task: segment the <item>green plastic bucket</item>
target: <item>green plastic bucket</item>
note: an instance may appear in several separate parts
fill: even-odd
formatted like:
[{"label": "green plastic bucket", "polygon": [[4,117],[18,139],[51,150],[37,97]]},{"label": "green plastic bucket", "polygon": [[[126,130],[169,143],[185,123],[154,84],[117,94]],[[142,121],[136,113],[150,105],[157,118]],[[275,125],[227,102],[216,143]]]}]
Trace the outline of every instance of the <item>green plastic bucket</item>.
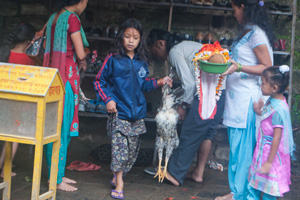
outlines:
[{"label": "green plastic bucket", "polygon": [[226,71],[228,67],[231,63],[223,63],[225,64],[214,63],[206,62],[201,60],[199,61],[198,61],[200,65],[200,70],[201,70],[208,73],[220,74],[225,72]]}]

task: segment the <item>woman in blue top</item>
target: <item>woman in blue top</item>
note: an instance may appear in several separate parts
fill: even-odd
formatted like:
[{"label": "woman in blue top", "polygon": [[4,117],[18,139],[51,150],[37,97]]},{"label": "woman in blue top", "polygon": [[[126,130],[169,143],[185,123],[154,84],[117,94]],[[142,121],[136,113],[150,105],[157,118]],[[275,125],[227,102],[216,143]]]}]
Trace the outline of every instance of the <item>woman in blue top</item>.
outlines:
[{"label": "woman in blue top", "polygon": [[97,98],[105,102],[109,113],[114,114],[108,121],[108,132],[111,133],[112,143],[112,154],[111,167],[114,177],[110,182],[116,188],[110,192],[113,198],[124,199],[123,188],[123,174],[129,172],[136,160],[138,153],[140,144],[139,135],[146,132],[145,124],[143,119],[146,117],[146,101],[143,92],[152,90],[167,83],[172,86],[172,79],[168,77],[158,80],[146,78],[149,73],[148,69],[146,48],[145,43],[145,33],[141,24],[135,19],[128,19],[123,23],[117,36],[115,52],[107,56],[94,82]]},{"label": "woman in blue top", "polygon": [[225,107],[223,121],[224,125],[228,126],[228,130],[230,149],[228,172],[229,185],[232,192],[222,197],[217,197],[216,200],[227,200],[231,199],[240,200],[246,200],[248,192],[247,187],[248,183],[247,179],[249,167],[251,163],[255,145],[255,126],[256,116],[252,105],[257,102],[262,95],[259,84],[259,80],[263,70],[273,65],[273,53],[271,45],[275,37],[271,28],[263,1],[255,0],[232,0],[232,7],[234,11],[234,15],[242,28],[239,36],[234,42],[232,46],[232,64],[228,70],[223,74],[227,75]]}]

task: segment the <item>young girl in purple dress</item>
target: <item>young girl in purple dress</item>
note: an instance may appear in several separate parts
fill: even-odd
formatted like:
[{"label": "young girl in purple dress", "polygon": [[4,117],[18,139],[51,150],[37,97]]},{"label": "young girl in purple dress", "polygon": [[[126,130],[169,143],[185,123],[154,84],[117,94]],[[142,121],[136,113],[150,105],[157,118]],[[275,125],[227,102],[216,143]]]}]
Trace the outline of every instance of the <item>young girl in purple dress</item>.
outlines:
[{"label": "young girl in purple dress", "polygon": [[259,200],[262,192],[263,194],[263,200],[275,200],[279,197],[282,197],[284,193],[288,192],[291,181],[290,155],[294,149],[294,145],[289,108],[283,93],[286,89],[289,83],[289,68],[286,64],[279,67],[272,67],[268,68],[263,71],[261,88],[263,95],[271,96],[270,97],[262,108],[263,103],[254,103],[254,110],[260,115],[260,124],[257,135],[257,141],[252,163],[249,169],[249,186],[248,184],[249,194],[247,199],[252,200]]}]

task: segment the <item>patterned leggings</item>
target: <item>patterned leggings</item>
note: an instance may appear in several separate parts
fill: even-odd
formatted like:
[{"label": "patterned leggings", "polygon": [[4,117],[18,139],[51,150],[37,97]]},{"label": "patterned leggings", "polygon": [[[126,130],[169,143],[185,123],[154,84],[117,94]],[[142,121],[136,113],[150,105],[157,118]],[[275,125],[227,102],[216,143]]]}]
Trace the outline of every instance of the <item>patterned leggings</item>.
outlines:
[{"label": "patterned leggings", "polygon": [[117,132],[113,134],[112,135],[112,144],[111,142],[112,150],[111,171],[116,172],[122,171],[126,175],[130,170],[134,164],[137,158],[139,152],[140,144],[140,140],[139,135],[135,136],[127,136],[121,133],[121,132]]}]

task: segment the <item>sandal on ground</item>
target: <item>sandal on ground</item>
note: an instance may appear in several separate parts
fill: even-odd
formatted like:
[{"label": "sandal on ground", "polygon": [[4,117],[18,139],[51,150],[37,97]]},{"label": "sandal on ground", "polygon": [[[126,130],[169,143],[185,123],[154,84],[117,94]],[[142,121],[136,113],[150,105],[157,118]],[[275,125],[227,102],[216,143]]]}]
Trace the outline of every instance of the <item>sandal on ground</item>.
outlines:
[{"label": "sandal on ground", "polygon": [[[123,191],[117,192],[119,191],[113,190],[111,190],[111,195],[112,198],[119,199],[124,199],[124,193]],[[112,194],[113,192],[119,194],[117,195]],[[122,195],[123,193],[123,196],[120,195]]]},{"label": "sandal on ground", "polygon": [[111,180],[110,181],[111,186],[115,188],[116,187],[116,183],[113,182],[113,180],[114,178],[116,182],[116,175],[113,176],[115,177]]},{"label": "sandal on ground", "polygon": [[80,161],[75,161],[71,162],[71,164],[67,167],[65,168],[69,170],[74,170],[80,167],[82,167],[82,166],[87,164],[87,163]]},{"label": "sandal on ground", "polygon": [[91,163],[86,163],[86,164],[82,166],[75,169],[75,170],[80,171],[96,171],[102,168],[100,167],[102,166],[99,166],[95,164]]}]

